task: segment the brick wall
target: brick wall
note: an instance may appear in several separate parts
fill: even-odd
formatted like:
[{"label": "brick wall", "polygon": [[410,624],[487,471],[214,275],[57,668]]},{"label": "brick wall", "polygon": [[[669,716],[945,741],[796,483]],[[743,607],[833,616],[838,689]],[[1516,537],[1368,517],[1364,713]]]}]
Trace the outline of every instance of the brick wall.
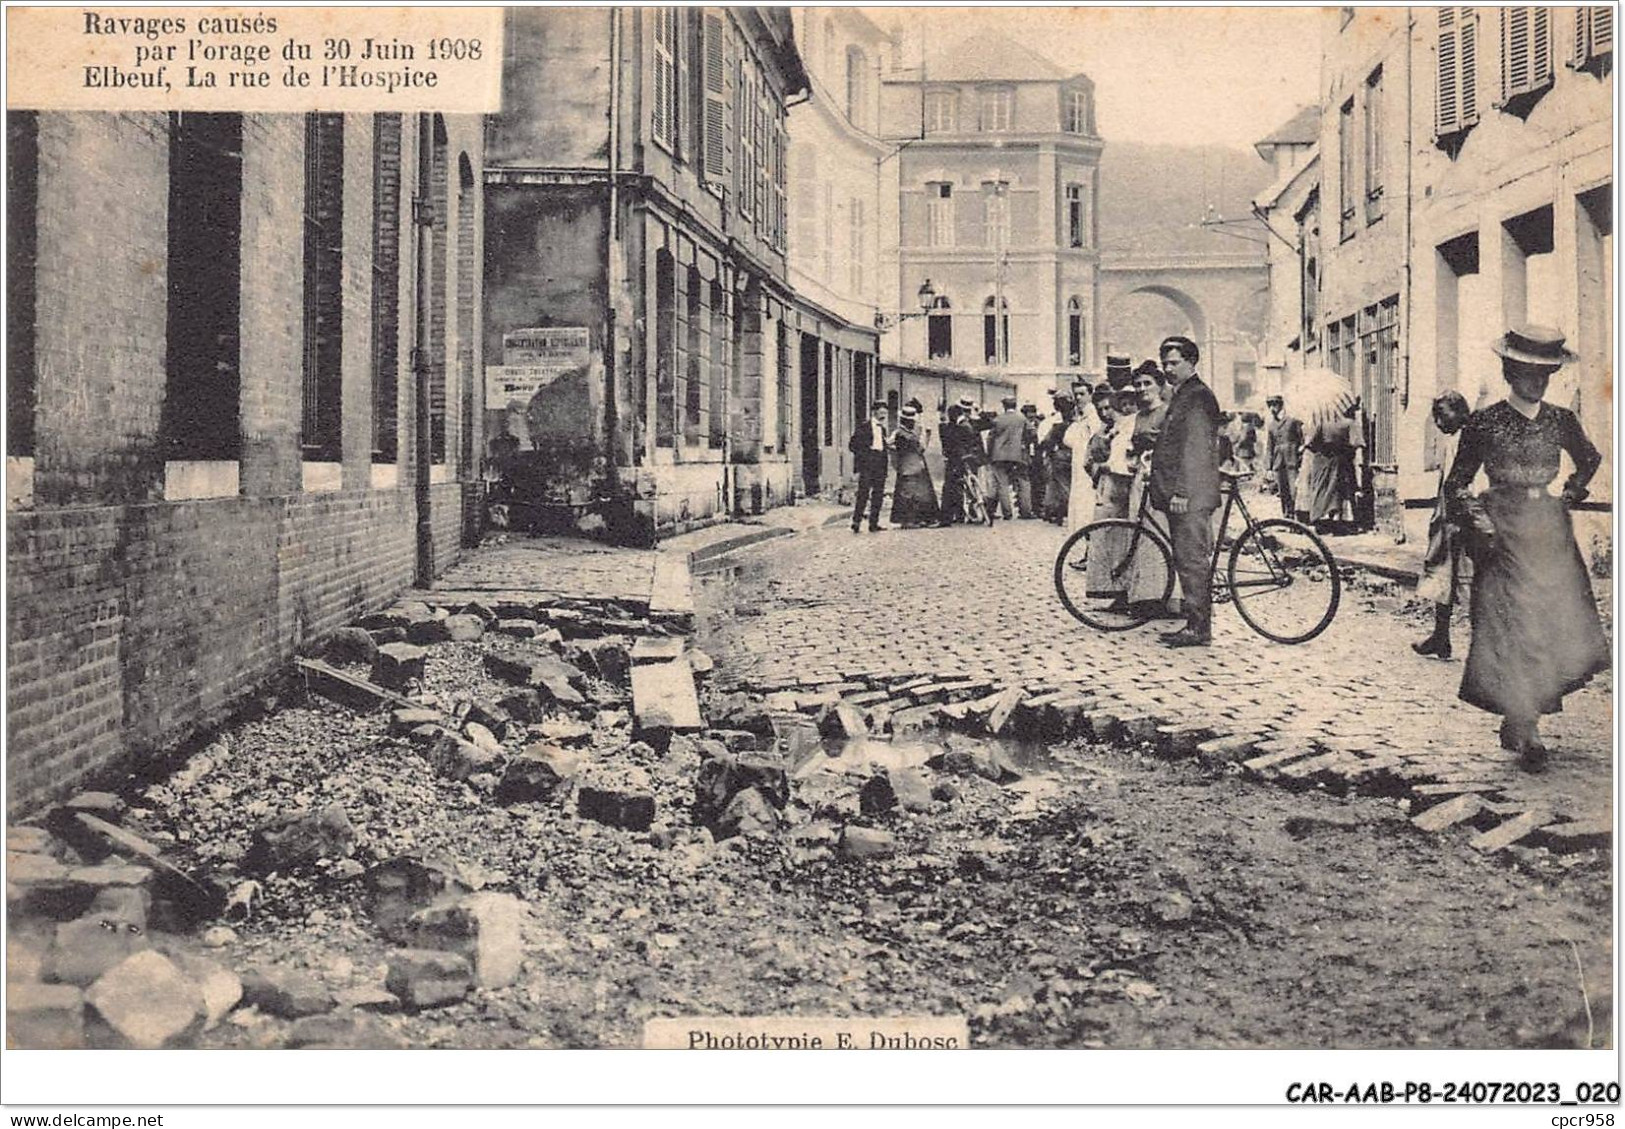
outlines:
[{"label": "brick wall", "polygon": [[[372,127],[365,115],[346,118],[342,490],[304,494],[299,444],[303,319],[304,125],[299,115],[246,115],[243,122],[239,494],[212,499],[166,501],[162,438],[168,315],[168,123],[164,114],[47,113],[39,116],[35,494],[30,504],[7,512],[8,813],[21,814],[67,793],[102,769],[141,765],[215,723],[302,648],[411,585],[416,567],[411,346],[415,295],[410,204],[403,200],[400,235],[403,249],[397,383],[402,446],[395,486],[371,489]],[[436,570],[455,562],[478,512],[480,484],[471,474],[431,489]],[[479,153],[479,119],[449,120],[452,150]],[[456,295],[452,261],[441,256],[437,296]],[[408,118],[402,166],[415,167],[414,122]],[[481,286],[477,271],[461,296],[479,306]]]}]

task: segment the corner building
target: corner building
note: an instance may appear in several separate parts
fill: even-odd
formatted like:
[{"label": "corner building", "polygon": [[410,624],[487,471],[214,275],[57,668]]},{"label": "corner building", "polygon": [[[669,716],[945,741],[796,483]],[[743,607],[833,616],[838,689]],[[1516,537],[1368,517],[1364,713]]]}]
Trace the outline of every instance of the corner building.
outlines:
[{"label": "corner building", "polygon": [[[531,378],[523,432],[509,428],[525,449],[534,490],[559,522],[582,528],[603,523],[617,540],[641,543],[713,520],[782,503],[793,492],[789,308],[786,103],[804,93],[807,84],[785,8],[507,9],[502,112],[488,122],[484,349],[501,373]],[[535,367],[537,341],[570,354],[562,365]],[[492,404],[493,434],[516,415],[515,407]]]}]

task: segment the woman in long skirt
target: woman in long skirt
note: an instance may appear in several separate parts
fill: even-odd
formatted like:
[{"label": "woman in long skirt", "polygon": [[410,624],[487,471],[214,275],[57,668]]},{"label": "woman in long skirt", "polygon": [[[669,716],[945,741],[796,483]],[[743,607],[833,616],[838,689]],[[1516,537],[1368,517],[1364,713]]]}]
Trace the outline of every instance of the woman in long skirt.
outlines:
[{"label": "woman in long skirt", "polygon": [[1323,419],[1315,425],[1306,443],[1309,456],[1307,507],[1310,522],[1321,530],[1339,525],[1351,518],[1355,487],[1354,460],[1354,421],[1345,415],[1331,419]]},{"label": "woman in long skirt", "polygon": [[[1584,685],[1609,663],[1610,649],[1597,612],[1588,572],[1574,535],[1569,507],[1581,501],[1602,459],[1573,412],[1542,401],[1552,372],[1574,358],[1557,330],[1526,325],[1501,337],[1492,348],[1502,357],[1502,374],[1509,386],[1508,398],[1472,415],[1465,427],[1445,487],[1458,509],[1476,559],[1471,604],[1472,638],[1459,695],[1463,701],[1503,717],[1500,734],[1503,746],[1518,753],[1526,770],[1541,771],[1548,756],[1537,729],[1540,715],[1560,711],[1564,695]],[[1547,491],[1559,472],[1561,454],[1567,452],[1575,468],[1558,497]],[[1468,495],[1473,478],[1482,467],[1491,487],[1476,499]]]},{"label": "woman in long skirt", "polygon": [[917,412],[911,407],[905,407],[899,414],[899,428],[894,437],[894,455],[897,471],[891,518],[892,525],[908,528],[939,524],[940,516],[936,493],[924,455],[924,449],[917,432]]}]

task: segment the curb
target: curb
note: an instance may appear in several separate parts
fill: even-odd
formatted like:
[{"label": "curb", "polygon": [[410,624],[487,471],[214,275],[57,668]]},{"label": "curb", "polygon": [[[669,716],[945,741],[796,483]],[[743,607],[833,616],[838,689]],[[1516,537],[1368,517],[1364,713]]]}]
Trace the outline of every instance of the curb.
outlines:
[{"label": "curb", "polygon": [[688,563],[693,566],[764,541],[783,536],[793,535],[796,530],[775,526],[764,526],[752,528],[726,540],[720,541],[688,552]]}]

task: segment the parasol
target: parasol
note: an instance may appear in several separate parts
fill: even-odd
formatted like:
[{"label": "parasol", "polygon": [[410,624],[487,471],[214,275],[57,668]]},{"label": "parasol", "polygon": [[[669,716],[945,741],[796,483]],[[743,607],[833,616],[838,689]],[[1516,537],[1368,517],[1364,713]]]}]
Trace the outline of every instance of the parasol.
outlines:
[{"label": "parasol", "polygon": [[1359,399],[1348,381],[1334,371],[1324,368],[1311,368],[1290,376],[1283,391],[1286,410],[1309,427],[1325,421],[1342,417]]}]

